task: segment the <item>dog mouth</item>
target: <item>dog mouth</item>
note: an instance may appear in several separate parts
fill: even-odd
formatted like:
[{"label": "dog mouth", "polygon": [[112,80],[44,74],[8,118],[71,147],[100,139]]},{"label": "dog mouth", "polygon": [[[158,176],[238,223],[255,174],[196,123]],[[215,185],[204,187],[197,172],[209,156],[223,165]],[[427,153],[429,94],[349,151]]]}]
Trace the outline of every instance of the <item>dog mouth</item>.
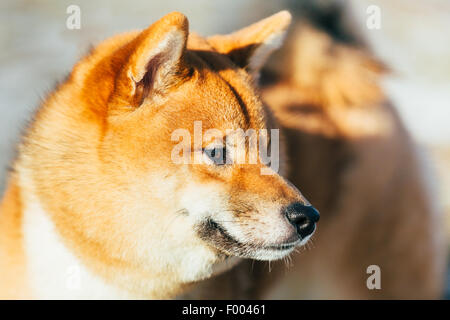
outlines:
[{"label": "dog mouth", "polygon": [[281,251],[286,250],[290,250],[296,247],[300,242],[300,240],[294,242],[281,244],[261,247],[263,249],[274,250]]},{"label": "dog mouth", "polygon": [[231,256],[235,256],[243,258],[249,258],[259,260],[273,260],[280,259],[287,255],[304,242],[300,239],[293,242],[269,245],[265,245],[252,243],[244,243],[235,238],[221,225],[212,219],[208,219],[198,227],[197,231],[200,237],[201,238],[222,253]]}]

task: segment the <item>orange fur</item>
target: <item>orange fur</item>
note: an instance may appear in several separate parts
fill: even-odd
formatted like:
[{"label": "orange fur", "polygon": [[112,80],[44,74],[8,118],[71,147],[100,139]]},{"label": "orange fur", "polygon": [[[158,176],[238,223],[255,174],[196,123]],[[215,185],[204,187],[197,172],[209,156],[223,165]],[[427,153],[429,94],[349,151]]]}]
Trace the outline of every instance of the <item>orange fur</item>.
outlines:
[{"label": "orange fur", "polygon": [[0,270],[3,270],[0,274],[0,281],[2,288],[0,291],[0,299],[8,299],[17,297],[26,298],[30,293],[26,284],[26,276],[24,267],[26,263],[23,251],[23,237],[21,227],[22,211],[22,207],[19,188],[17,184],[17,179],[12,176],[3,200],[0,210],[1,215],[0,232]]}]

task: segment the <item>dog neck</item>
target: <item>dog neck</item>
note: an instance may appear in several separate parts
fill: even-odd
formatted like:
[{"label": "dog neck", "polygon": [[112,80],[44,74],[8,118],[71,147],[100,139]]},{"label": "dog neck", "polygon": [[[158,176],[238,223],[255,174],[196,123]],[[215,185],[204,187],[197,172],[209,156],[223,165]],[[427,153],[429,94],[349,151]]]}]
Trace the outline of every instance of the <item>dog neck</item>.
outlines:
[{"label": "dog neck", "polygon": [[48,214],[42,207],[35,197],[27,195],[24,200],[23,223],[24,247],[27,260],[27,268],[30,285],[33,296],[45,299],[118,299],[135,298],[125,290],[118,289],[90,271],[66,246],[63,242]]},{"label": "dog neck", "polygon": [[[126,271],[120,272],[113,270],[109,272],[121,279],[117,281],[104,278],[85,264],[66,244],[54,224],[49,213],[45,211],[39,200],[32,191],[33,182],[22,177],[20,186],[26,186],[26,190],[22,190],[23,212],[22,228],[23,234],[23,244],[27,263],[26,267],[29,284],[32,296],[45,299],[151,299],[172,298],[185,292],[195,286],[199,281],[207,279],[222,273],[234,267],[240,260],[239,258],[231,258],[215,264],[205,270],[203,265],[196,265],[195,259],[190,259],[190,263],[184,263],[184,274],[180,278],[161,276],[161,274],[141,278],[137,281],[134,275],[128,275]],[[140,290],[132,290],[127,286],[119,285],[127,280],[140,284]]]}]

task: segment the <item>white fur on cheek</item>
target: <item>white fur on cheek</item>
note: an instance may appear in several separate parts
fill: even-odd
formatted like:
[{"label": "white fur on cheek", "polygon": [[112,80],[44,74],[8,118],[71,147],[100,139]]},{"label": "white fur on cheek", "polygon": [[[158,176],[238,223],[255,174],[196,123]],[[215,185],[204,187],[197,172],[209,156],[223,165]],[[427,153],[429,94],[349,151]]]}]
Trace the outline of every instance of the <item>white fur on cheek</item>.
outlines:
[{"label": "white fur on cheek", "polygon": [[234,238],[245,242],[247,239],[244,231],[236,225],[235,219],[232,213],[228,209],[228,203],[224,203],[223,198],[227,198],[228,193],[227,190],[222,190],[221,186],[217,184],[209,184],[191,183],[186,186],[182,195],[180,205],[187,210],[193,225],[211,218],[216,222],[225,227],[230,235]]},{"label": "white fur on cheek", "polygon": [[[191,222],[193,226],[210,218],[224,228],[229,235],[240,243],[264,247],[284,243],[292,234],[295,230],[281,212],[281,205],[277,203],[254,199],[255,204],[259,204],[254,209],[255,217],[249,220],[251,223],[242,223],[237,220],[233,213],[229,210],[230,204],[226,202],[228,192],[218,184],[204,184],[192,182],[182,191],[180,205],[188,211],[188,218]],[[281,259],[295,249],[278,250],[262,248],[260,249],[255,249],[251,256],[252,258],[260,260],[272,260]],[[204,265],[206,260],[187,257],[186,264],[190,264],[188,269],[194,269],[186,272],[194,274],[193,270],[204,270],[205,274],[212,272],[209,268],[209,265]],[[310,235],[301,241],[297,241],[299,245],[303,245],[309,240]]]}]

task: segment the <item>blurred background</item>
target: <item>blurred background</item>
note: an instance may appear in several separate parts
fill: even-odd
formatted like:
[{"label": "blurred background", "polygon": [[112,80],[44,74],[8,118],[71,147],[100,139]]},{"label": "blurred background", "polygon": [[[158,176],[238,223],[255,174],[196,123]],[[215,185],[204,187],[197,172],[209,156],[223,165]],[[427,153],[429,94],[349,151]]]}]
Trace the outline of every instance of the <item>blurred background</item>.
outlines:
[{"label": "blurred background", "polygon": [[[450,245],[450,46],[448,31],[450,27],[450,0],[349,0],[345,1],[331,0],[280,0],[276,1],[246,0],[227,1],[197,0],[186,1],[176,0],[153,1],[145,0],[112,1],[108,0],[85,1],[64,0],[2,0],[0,4],[0,117],[0,192],[4,190],[7,168],[14,155],[14,147],[23,128],[44,95],[70,71],[74,63],[95,43],[118,32],[146,27],[170,11],[181,11],[190,19],[190,29],[205,35],[230,32],[283,9],[289,9],[295,16],[313,15],[330,29],[339,26],[345,33],[366,44],[392,71],[383,79],[383,86],[412,134],[429,157],[436,174],[435,192],[439,197],[442,210],[446,216],[447,241]],[[81,28],[72,30],[65,27],[69,14],[65,12],[70,5],[78,5],[81,10]],[[369,29],[366,25],[368,15],[367,8],[376,4],[380,9],[381,29]],[[450,299],[450,290],[446,295]]]}]

